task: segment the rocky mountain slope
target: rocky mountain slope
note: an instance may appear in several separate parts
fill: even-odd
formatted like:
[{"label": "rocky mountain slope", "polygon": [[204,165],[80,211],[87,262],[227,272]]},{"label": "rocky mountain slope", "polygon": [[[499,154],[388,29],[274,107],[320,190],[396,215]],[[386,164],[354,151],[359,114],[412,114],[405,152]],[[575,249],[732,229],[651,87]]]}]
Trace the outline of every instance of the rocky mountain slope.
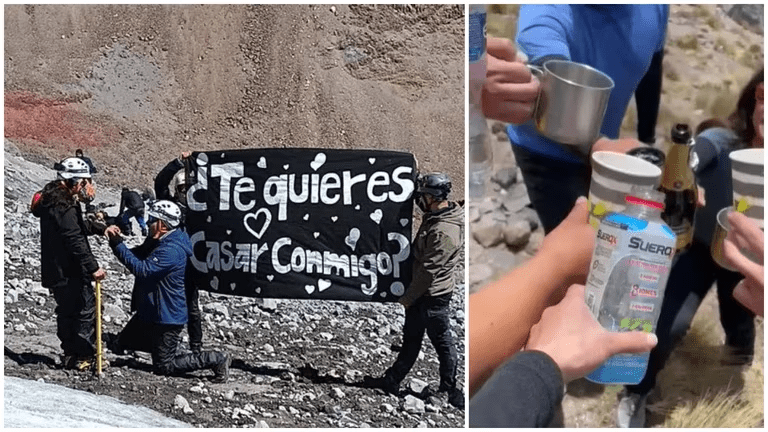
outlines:
[{"label": "rocky mountain slope", "polygon": [[[99,169],[97,203],[118,204],[120,187],[146,188],[163,165],[183,151],[264,147],[375,148],[409,151],[417,157],[422,171],[446,171],[453,179],[456,198],[463,197],[464,169],[464,17],[463,6],[417,5],[396,6],[122,5],[6,5],[5,11],[5,247],[4,252],[5,374],[109,395],[202,427],[463,427],[465,414],[431,391],[438,382],[436,355],[428,341],[398,397],[358,386],[363,374],[379,374],[396,358],[404,316],[400,305],[339,302],[261,300],[202,293],[205,346],[234,354],[232,377],[226,385],[209,383],[210,371],[169,378],[152,375],[148,355],[106,356],[112,364],[101,379],[60,369],[52,295],[39,284],[39,223],[26,209],[32,193],[53,177],[52,163],[83,148]],[[133,279],[116,260],[103,239],[92,238],[92,248],[110,276],[104,283],[104,332],[117,332],[127,321]],[[465,299],[457,294],[452,303],[452,324],[459,350],[459,381],[464,382]],[[463,268],[456,273],[463,291]]]}]

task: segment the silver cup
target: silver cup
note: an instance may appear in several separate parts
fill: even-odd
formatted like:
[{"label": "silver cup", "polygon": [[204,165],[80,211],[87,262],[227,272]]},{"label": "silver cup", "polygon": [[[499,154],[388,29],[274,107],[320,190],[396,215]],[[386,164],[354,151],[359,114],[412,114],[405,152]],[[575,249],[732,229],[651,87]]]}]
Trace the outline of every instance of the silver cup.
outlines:
[{"label": "silver cup", "polygon": [[614,83],[610,77],[602,72],[584,64],[563,60],[548,60],[542,67],[527,65],[532,73],[540,79],[541,87],[533,115],[534,122],[539,133],[559,143],[574,147],[577,152],[583,155],[588,155],[592,145],[598,139],[609,99]]}]

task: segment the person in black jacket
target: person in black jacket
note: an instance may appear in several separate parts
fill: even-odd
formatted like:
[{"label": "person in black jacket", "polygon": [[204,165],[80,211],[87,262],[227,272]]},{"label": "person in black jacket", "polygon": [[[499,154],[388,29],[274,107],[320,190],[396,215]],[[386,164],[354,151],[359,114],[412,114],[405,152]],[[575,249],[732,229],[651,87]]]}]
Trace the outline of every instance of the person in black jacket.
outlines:
[{"label": "person in black jacket", "polygon": [[121,194],[121,200],[119,212],[124,226],[128,227],[127,235],[133,235],[132,231],[130,218],[132,217],[136,219],[141,228],[142,236],[146,237],[148,233],[147,226],[144,219],[144,213],[145,207],[144,202],[138,193],[127,188],[123,188]]},{"label": "person in black jacket", "polygon": [[98,172],[92,161],[89,157],[85,157],[83,154],[83,150],[81,149],[77,149],[75,153],[76,157],[81,159],[87,164],[89,168],[90,174],[94,174]]},{"label": "person in black jacket", "polygon": [[[183,221],[187,206],[186,196],[187,186],[185,171],[185,160],[190,156],[190,152],[182,152],[181,156],[172,160],[159,172],[154,181],[155,194],[158,199],[172,201],[179,205],[183,213],[181,228],[186,231]],[[201,310],[199,304],[199,282],[191,276],[191,271],[185,275],[185,287],[188,312],[187,326],[190,348],[194,352],[200,352],[202,348],[202,341],[203,335]]]},{"label": "person in black jacket", "polygon": [[92,365],[95,352],[95,293],[90,281],[104,279],[107,273],[100,266],[92,252],[87,238],[87,234],[102,234],[88,228],[83,218],[80,203],[87,197],[91,175],[87,164],[79,158],[67,158],[53,167],[58,170],[57,179],[47,184],[33,202],[32,213],[40,219],[41,243],[41,281],[43,286],[51,290],[56,302],[57,334],[64,352],[63,367],[84,370]]}]

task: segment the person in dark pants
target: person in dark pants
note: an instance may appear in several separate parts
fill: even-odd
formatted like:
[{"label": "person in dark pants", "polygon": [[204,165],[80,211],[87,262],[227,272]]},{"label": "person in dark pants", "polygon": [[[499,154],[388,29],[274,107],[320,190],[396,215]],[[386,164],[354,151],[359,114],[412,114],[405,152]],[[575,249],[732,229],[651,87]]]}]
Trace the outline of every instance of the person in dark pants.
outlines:
[{"label": "person in dark pants", "polygon": [[81,149],[77,149],[75,153],[77,158],[81,159],[88,165],[90,173],[94,174],[98,172],[92,161],[89,157],[85,157],[83,154],[83,150]]},{"label": "person in dark pants", "polygon": [[391,393],[397,393],[400,384],[417,360],[425,331],[438,354],[440,382],[438,392],[448,392],[449,402],[458,407],[464,407],[464,396],[456,381],[457,353],[450,327],[450,300],[455,288],[454,271],[459,262],[463,244],[464,213],[462,206],[447,200],[452,186],[447,174],[435,173],[419,178],[416,203],[424,213],[424,218],[413,243],[414,268],[412,282],[399,301],[405,306],[405,322],[403,330],[403,345],[393,365],[380,378],[364,377],[364,385],[383,389]]},{"label": "person in dark pants", "polygon": [[92,365],[95,352],[95,293],[90,281],[105,279],[106,273],[99,265],[90,248],[87,235],[96,233],[89,228],[83,219],[80,204],[86,197],[91,177],[87,163],[77,158],[67,158],[53,167],[58,170],[57,179],[47,184],[32,202],[32,213],[40,219],[41,243],[41,284],[52,291],[56,304],[57,334],[64,352],[63,363],[65,368],[84,370]]},{"label": "person in dark pants", "polygon": [[121,194],[121,199],[120,208],[118,213],[121,217],[124,226],[129,228],[125,235],[133,235],[131,227],[131,217],[135,218],[141,229],[142,236],[146,237],[148,233],[146,224],[144,218],[145,204],[138,192],[123,187]]},{"label": "person in dark pants", "polygon": [[[110,239],[110,245],[118,259],[136,276],[137,312],[119,335],[114,352],[130,349],[151,352],[154,371],[162,375],[174,375],[201,369],[213,369],[215,382],[226,382],[228,378],[230,358],[227,354],[218,351],[184,352],[179,349],[182,331],[187,320],[187,311],[183,282],[188,259],[192,254],[192,247],[188,235],[178,228],[181,222],[181,210],[175,203],[164,200],[154,202],[149,211],[150,236],[157,242],[146,257],[142,260],[122,242],[119,228],[115,226],[108,227],[106,233]],[[146,254],[148,250],[137,250],[140,256]]]},{"label": "person in dark pants", "polygon": [[[692,152],[698,162],[695,169],[697,182],[706,192],[706,204],[697,210],[692,243],[690,249],[680,254],[672,268],[667,285],[656,332],[659,339],[659,345],[651,352],[648,369],[644,378],[638,385],[627,386],[621,395],[617,412],[617,426],[622,427],[645,427],[646,397],[655,386],[657,374],[661,371],[674,348],[686,334],[697,310],[712,285],[716,282],[721,323],[726,334],[724,363],[735,365],[749,365],[753,360],[755,335],[754,314],[739,303],[733,296],[734,289],[742,277],[739,273],[722,268],[712,258],[710,250],[718,211],[732,204],[732,175],[729,155],[731,151],[747,147],[763,147],[762,129],[757,122],[762,122],[762,97],[763,70],[760,70],[744,88],[736,110],[730,119],[731,129],[720,127],[705,129],[700,124]],[[715,121],[709,120],[702,124],[717,125]],[[756,120],[753,114],[756,109],[761,112]]]},{"label": "person in dark pants", "polygon": [[[187,186],[184,161],[191,153],[183,152],[180,157],[172,160],[161,170],[155,178],[154,185],[155,195],[160,199],[170,200],[178,204],[182,210],[182,216],[186,211],[186,196]],[[185,278],[185,286],[188,309],[188,321],[187,326],[190,348],[194,353],[202,350],[203,331],[202,326],[202,315],[199,303],[199,281],[192,276],[192,272],[188,272]],[[186,230],[182,218],[181,229]]]}]

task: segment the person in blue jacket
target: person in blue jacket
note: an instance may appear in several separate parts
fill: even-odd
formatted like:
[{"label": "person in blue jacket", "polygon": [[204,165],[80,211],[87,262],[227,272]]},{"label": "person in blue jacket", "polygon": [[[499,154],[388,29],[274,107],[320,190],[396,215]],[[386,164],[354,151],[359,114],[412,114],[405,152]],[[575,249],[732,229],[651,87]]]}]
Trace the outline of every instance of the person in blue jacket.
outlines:
[{"label": "person in blue jacket", "polygon": [[155,247],[148,250],[142,250],[141,246],[130,250],[123,242],[118,226],[109,226],[105,232],[116,256],[136,278],[137,302],[137,312],[118,336],[117,345],[112,351],[118,353],[125,349],[151,352],[154,372],[163,375],[175,375],[202,369],[212,369],[214,373],[213,382],[226,382],[228,378],[230,359],[229,355],[217,351],[183,352],[178,349],[181,339],[181,333],[187,320],[187,310],[184,280],[188,257],[192,255],[192,247],[188,235],[178,228],[181,222],[181,209],[173,202],[161,200],[153,203],[148,211],[149,236],[156,241]]},{"label": "person in blue jacket", "polygon": [[[521,5],[519,13],[516,41],[519,51],[507,39],[487,38],[487,73],[482,94],[483,111],[487,117],[510,123],[507,132],[533,206],[540,218],[546,233],[552,231],[566,217],[576,197],[588,195],[591,171],[587,158],[570,151],[563,146],[540,135],[531,121],[533,107],[540,88],[540,82],[533,78],[523,59],[527,55],[528,63],[542,66],[547,60],[560,59],[586,64],[608,75],[615,82],[600,131],[603,136],[594,143],[592,151],[608,150],[622,152],[653,143],[661,89],[663,50],[669,11],[669,5],[559,5]],[[622,121],[633,94],[636,100],[638,111],[638,141],[633,138],[618,139]]]}]

